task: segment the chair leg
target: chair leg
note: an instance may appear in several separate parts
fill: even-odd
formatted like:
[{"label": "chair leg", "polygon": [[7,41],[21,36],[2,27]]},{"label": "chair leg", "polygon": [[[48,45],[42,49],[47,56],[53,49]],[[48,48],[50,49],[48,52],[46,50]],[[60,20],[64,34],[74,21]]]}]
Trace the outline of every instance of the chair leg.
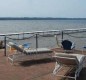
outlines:
[{"label": "chair leg", "polygon": [[75,73],[75,80],[77,79],[77,75]]},{"label": "chair leg", "polygon": [[55,67],[53,71],[54,76],[62,67],[60,66],[62,65],[59,65],[56,61]]}]

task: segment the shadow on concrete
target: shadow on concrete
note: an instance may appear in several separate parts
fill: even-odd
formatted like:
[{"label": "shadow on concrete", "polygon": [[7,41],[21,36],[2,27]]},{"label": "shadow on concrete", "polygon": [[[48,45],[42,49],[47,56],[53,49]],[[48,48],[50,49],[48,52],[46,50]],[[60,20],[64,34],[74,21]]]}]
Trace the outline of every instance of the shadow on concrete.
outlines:
[{"label": "shadow on concrete", "polygon": [[33,65],[44,64],[52,62],[56,62],[55,61],[54,59],[47,58],[45,59],[34,60],[24,61],[20,63],[19,64],[24,67],[30,66]]}]

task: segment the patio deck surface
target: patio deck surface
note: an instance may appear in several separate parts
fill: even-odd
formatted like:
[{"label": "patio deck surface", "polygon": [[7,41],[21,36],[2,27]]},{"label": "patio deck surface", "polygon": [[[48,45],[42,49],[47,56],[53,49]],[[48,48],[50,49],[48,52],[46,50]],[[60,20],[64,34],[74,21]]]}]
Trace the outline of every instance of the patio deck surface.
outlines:
[{"label": "patio deck surface", "polygon": [[[51,59],[36,60],[30,60],[17,63],[14,64],[16,65],[11,65],[7,59],[7,56],[4,56],[4,54],[3,50],[0,50],[0,80],[59,80],[62,78],[58,77],[53,77],[52,73],[55,66],[55,60]],[[79,79],[78,77],[77,80],[86,80],[86,67],[84,67],[81,72],[80,75]],[[74,51],[77,53],[82,53],[79,51]],[[57,50],[56,48],[55,51],[59,52],[58,48]],[[64,72],[65,71],[61,71],[62,75]],[[71,80],[70,78],[69,80]],[[85,55],[85,52],[84,53]],[[65,69],[66,71],[66,68]]]}]

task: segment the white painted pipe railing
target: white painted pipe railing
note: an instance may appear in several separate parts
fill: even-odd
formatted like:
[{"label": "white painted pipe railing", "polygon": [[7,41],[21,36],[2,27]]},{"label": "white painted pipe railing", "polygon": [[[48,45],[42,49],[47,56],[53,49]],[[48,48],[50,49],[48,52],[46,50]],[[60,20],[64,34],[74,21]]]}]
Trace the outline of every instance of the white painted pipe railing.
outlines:
[{"label": "white painted pipe railing", "polygon": [[36,38],[36,48],[38,48],[38,36],[39,34],[44,35],[48,35],[46,34],[50,35],[54,34],[53,35],[61,34],[62,36],[62,41],[63,39],[63,35],[66,33],[73,33],[77,32],[75,33],[80,32],[86,32],[86,28],[80,28],[78,29],[72,29],[58,30],[54,30],[42,31],[38,31],[30,32],[26,32],[14,33],[0,34],[0,36],[4,36],[4,41],[5,47],[4,54],[6,57],[6,37],[14,35],[23,35],[24,36],[26,34],[35,34]]}]

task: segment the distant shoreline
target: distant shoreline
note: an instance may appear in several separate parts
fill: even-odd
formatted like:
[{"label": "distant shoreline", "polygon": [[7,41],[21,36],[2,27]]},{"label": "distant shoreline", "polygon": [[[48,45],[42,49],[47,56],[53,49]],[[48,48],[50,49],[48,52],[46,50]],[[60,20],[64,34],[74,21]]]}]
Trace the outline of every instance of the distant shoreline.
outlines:
[{"label": "distant shoreline", "polygon": [[49,17],[43,18],[39,17],[41,18],[35,17],[31,17],[33,18],[27,17],[0,17],[0,20],[86,20],[86,18],[55,18]]}]

